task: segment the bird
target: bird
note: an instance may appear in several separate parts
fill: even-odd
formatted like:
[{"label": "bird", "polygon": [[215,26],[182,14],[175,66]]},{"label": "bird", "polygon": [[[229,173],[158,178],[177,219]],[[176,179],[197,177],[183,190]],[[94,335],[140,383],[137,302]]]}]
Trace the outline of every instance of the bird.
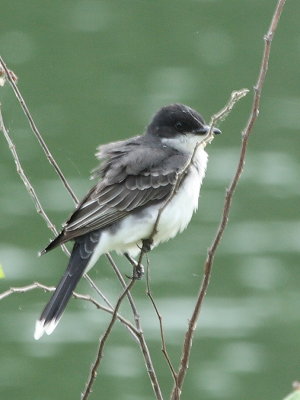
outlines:
[{"label": "bird", "polygon": [[[55,290],[36,323],[34,337],[37,341],[45,333],[49,335],[54,331],[80,278],[93,267],[101,255],[113,251],[133,258],[138,255],[143,244],[147,244],[147,251],[152,249],[162,242],[168,241],[186,228],[198,206],[201,185],[206,171],[208,156],[205,150],[208,134],[216,135],[222,133],[218,128],[207,125],[199,113],[187,105],[175,103],[160,108],[154,115],[143,134],[124,140],[101,145],[97,149],[96,157],[100,160],[100,165],[94,170],[92,176],[97,182],[89,191],[63,226],[62,230],[40,254],[44,254],[69,241],[74,242],[66,270]],[[155,235],[148,244],[158,213],[160,216]],[[178,176],[182,173],[182,179],[177,183]],[[164,206],[163,211],[159,210]]]}]

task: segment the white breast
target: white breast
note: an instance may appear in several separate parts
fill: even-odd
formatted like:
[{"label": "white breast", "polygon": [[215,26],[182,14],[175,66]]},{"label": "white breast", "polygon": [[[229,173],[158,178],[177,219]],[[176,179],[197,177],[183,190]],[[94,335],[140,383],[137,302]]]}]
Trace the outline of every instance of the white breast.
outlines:
[{"label": "white breast", "polygon": [[173,237],[179,232],[183,231],[187,226],[192,218],[193,212],[197,210],[201,185],[205,174],[208,157],[203,148],[199,148],[189,171],[178,191],[161,215],[160,221],[158,227],[158,232],[155,238],[155,244],[168,240]]}]

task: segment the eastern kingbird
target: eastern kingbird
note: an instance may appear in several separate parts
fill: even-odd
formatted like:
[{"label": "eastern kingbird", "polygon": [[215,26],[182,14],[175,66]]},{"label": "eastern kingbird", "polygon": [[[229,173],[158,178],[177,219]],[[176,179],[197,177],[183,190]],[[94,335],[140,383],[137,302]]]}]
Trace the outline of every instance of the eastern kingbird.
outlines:
[{"label": "eastern kingbird", "polygon": [[[174,104],[161,108],[154,116],[143,135],[134,137],[129,139],[100,146],[95,156],[103,162],[94,172],[93,176],[99,179],[77,207],[75,211],[64,225],[62,232],[40,253],[43,254],[70,240],[75,241],[67,268],[57,287],[36,324],[34,338],[39,339],[44,333],[51,334],[57,325],[77,283],[85,272],[92,268],[102,254],[112,251],[134,257],[139,253],[143,240],[147,240],[151,234],[159,211],[172,192],[178,175],[187,165],[190,160],[196,145],[199,144],[195,156],[174,195],[161,214],[156,234],[153,238],[152,248],[169,239],[186,228],[191,219],[193,212],[197,209],[200,189],[205,173],[208,156],[204,149],[206,143],[205,139],[210,131],[210,126],[206,125],[201,115],[190,107],[180,104]],[[222,133],[218,128],[212,128],[214,134]]]}]

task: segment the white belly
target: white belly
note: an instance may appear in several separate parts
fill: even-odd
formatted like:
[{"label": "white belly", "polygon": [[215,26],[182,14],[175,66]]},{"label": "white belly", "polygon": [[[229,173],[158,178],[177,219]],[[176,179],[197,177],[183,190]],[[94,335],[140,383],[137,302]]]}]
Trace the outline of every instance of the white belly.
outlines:
[{"label": "white belly", "polygon": [[[197,153],[195,160],[179,189],[162,213],[159,221],[157,234],[154,237],[154,247],[160,243],[168,240],[186,228],[192,217],[193,212],[197,210],[201,184],[204,177],[207,163],[207,154],[204,150],[200,148]],[[148,209],[141,211],[140,215],[130,215],[124,218],[122,222],[118,224],[116,229],[108,229],[103,232],[99,243],[89,264],[88,269],[92,267],[101,254],[111,251],[116,251],[119,253],[127,252],[133,256],[135,256],[139,253],[141,245],[141,240],[148,238],[151,234],[161,205],[155,205]]]},{"label": "white belly", "polygon": [[158,227],[158,231],[154,239],[155,244],[166,241],[175,236],[178,232],[182,232],[186,228],[190,221],[194,212],[197,211],[201,184],[204,174],[201,178],[196,166],[192,166],[188,176],[185,179],[179,190],[164,210],[161,215]]}]

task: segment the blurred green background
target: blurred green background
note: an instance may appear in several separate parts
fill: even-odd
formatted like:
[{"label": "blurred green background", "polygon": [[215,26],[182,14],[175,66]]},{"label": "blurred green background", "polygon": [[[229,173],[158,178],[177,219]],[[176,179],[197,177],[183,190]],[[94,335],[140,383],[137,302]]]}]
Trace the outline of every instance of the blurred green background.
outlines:
[{"label": "blurred green background", "polygon": [[[88,179],[89,171],[97,165],[93,155],[97,145],[139,134],[159,107],[172,102],[183,102],[200,111],[207,119],[222,107],[233,89],[252,88],[256,80],[263,47],[263,36],[267,30],[276,1],[250,0],[151,0],[64,0],[12,2],[3,0],[1,4],[0,50],[9,67],[19,76],[19,86],[46,141],[78,196],[82,197],[92,184]],[[269,400],[280,399],[290,391],[291,382],[300,377],[299,256],[300,106],[299,71],[300,57],[299,2],[288,0],[273,45],[269,71],[262,96],[261,112],[250,141],[245,170],[232,206],[229,225],[216,257],[212,279],[197,330],[182,399],[218,399]],[[79,399],[100,336],[109,321],[107,315],[82,302],[73,300],[54,334],[37,342],[33,340],[34,323],[50,295],[38,290],[25,294],[15,294],[0,303],[1,322],[0,334],[1,346],[0,388],[1,399],[28,400]],[[220,218],[225,189],[229,184],[238,159],[241,131],[247,120],[252,99],[252,91],[237,107],[221,126],[223,133],[208,149],[210,161],[202,192],[200,208],[189,227],[182,235],[153,251],[150,256],[153,293],[164,319],[166,338],[171,359],[177,366],[184,334],[201,279],[204,259]],[[12,286],[26,285],[34,281],[55,285],[66,265],[66,258],[59,249],[39,259],[36,253],[48,243],[51,233],[37,213],[17,174],[5,140],[1,137],[0,262],[7,277],[0,281],[1,292]],[[73,204],[39,147],[10,88],[0,88],[0,97],[6,124],[16,144],[21,160],[48,214],[59,227],[73,209]],[[140,352],[125,328],[117,323],[105,351],[105,356],[91,398],[132,400],[154,398]],[[165,397],[172,386],[172,380],[161,351],[158,322],[152,307],[145,294],[145,280],[136,284],[134,291],[145,332]],[[121,288],[103,257],[91,275],[111,300],[115,302]],[[86,282],[81,282],[78,292],[94,294]],[[122,259],[116,258],[125,274],[131,269]]]}]

